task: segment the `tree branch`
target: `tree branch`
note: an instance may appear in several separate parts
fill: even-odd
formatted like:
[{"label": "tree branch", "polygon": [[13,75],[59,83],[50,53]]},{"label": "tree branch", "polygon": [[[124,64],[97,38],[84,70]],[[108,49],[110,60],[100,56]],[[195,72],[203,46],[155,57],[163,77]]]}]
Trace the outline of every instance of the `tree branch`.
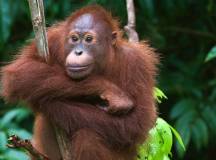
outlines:
[{"label": "tree branch", "polygon": [[[49,54],[47,37],[46,33],[45,20],[44,11],[43,0],[28,0],[31,12],[32,21],[33,27],[35,34],[35,40],[36,42],[39,55],[45,58],[48,63],[49,61]],[[56,134],[56,136],[60,150],[63,160],[71,160],[70,148],[70,144],[68,138],[62,129],[61,129],[54,124],[53,124]]]},{"label": "tree branch", "polygon": [[128,19],[128,23],[124,28],[129,39],[129,42],[138,42],[139,40],[138,34],[137,33],[135,29],[136,24],[135,26],[136,17],[135,14],[134,4],[133,0],[126,0],[127,4],[127,9]]},{"label": "tree branch", "polygon": [[17,136],[14,135],[10,136],[8,140],[9,142],[10,143],[6,145],[10,148],[22,148],[26,150],[37,160],[50,160],[49,158],[41,153],[35,148],[33,146],[30,141],[31,140],[24,139],[26,140],[22,140]]},{"label": "tree branch", "polygon": [[38,53],[48,61],[49,54],[47,38],[46,34],[45,21],[44,13],[43,8],[44,10],[43,1],[41,0],[28,0],[31,12],[31,13],[33,28],[35,35],[35,39],[38,51]]}]

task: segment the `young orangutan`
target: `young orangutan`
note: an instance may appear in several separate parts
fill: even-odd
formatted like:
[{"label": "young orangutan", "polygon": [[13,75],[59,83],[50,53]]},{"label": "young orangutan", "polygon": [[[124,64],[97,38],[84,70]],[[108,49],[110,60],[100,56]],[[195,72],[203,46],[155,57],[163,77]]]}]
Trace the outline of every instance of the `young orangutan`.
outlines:
[{"label": "young orangutan", "polygon": [[64,21],[52,27],[48,30],[48,38],[50,55],[48,64],[43,58],[38,56],[35,41],[24,48],[16,59],[2,69],[2,77],[3,95],[6,100],[11,102],[19,100],[24,100],[29,103],[35,113],[36,117],[34,136],[33,141],[36,148],[42,153],[54,160],[58,160],[61,158],[52,127],[50,122],[55,124],[65,130],[71,141],[73,160],[131,160],[136,159],[136,149],[138,144],[144,141],[148,133],[149,129],[153,127],[156,117],[156,112],[153,95],[153,88],[155,83],[156,67],[158,59],[152,48],[145,43],[131,43],[124,40],[121,36],[117,21],[113,19],[109,13],[99,6],[88,6],[77,11]]}]

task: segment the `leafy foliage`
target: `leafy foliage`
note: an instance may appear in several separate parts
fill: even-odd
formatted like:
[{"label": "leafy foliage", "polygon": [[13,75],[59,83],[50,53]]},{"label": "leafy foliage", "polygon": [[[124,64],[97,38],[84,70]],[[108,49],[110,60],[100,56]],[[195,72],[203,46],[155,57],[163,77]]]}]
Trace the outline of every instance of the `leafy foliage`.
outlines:
[{"label": "leafy foliage", "polygon": [[147,139],[146,143],[142,144],[139,148],[139,151],[138,160],[147,160],[145,159],[152,160],[170,160],[169,156],[171,153],[171,149],[173,141],[172,134],[170,127],[163,119],[159,118],[158,117],[156,124],[156,126],[152,129],[150,130],[148,139]]},{"label": "leafy foliage", "polygon": [[7,145],[7,138],[11,135],[15,134],[19,136],[24,139],[30,139],[31,137],[31,133],[25,129],[24,129],[20,126],[22,122],[28,118],[30,114],[30,111],[22,107],[20,107],[12,109],[5,114],[4,115],[1,119],[0,117],[0,159],[5,160],[28,160],[28,156],[21,150],[16,150],[7,148],[6,143]]},{"label": "leafy foliage", "polygon": [[168,99],[167,96],[163,93],[164,92],[159,89],[160,88],[155,87],[154,90],[154,97],[158,103],[159,103],[163,102],[160,100],[164,99]]},{"label": "leafy foliage", "polygon": [[[138,149],[138,156],[137,160],[170,160],[171,155],[171,150],[173,143],[173,138],[172,133],[174,134],[181,147],[182,151],[185,151],[185,147],[183,143],[182,139],[178,132],[164,120],[161,118],[157,118],[156,124],[155,125],[149,132],[149,134],[147,140],[146,139],[145,143],[141,144]],[[161,100],[166,99],[167,99],[166,95],[158,88],[155,88],[154,91],[154,96],[158,103],[161,103]]]}]

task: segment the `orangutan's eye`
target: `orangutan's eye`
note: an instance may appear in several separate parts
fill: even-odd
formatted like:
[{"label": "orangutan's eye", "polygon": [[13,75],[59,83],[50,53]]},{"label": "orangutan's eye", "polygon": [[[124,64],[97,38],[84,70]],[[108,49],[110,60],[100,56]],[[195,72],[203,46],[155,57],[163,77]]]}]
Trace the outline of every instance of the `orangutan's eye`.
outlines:
[{"label": "orangutan's eye", "polygon": [[85,40],[87,43],[91,43],[93,40],[93,36],[89,35],[87,35],[85,39]]},{"label": "orangutan's eye", "polygon": [[74,35],[72,35],[71,38],[72,42],[77,42],[79,40],[78,36]]}]

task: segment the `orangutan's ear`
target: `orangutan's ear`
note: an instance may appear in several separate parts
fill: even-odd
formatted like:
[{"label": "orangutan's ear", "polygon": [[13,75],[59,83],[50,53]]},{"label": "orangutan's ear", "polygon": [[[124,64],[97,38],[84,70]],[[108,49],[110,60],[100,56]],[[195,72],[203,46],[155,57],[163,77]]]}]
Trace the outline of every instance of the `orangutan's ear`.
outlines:
[{"label": "orangutan's ear", "polygon": [[113,31],[112,34],[112,44],[114,45],[116,43],[117,37],[117,31]]}]

